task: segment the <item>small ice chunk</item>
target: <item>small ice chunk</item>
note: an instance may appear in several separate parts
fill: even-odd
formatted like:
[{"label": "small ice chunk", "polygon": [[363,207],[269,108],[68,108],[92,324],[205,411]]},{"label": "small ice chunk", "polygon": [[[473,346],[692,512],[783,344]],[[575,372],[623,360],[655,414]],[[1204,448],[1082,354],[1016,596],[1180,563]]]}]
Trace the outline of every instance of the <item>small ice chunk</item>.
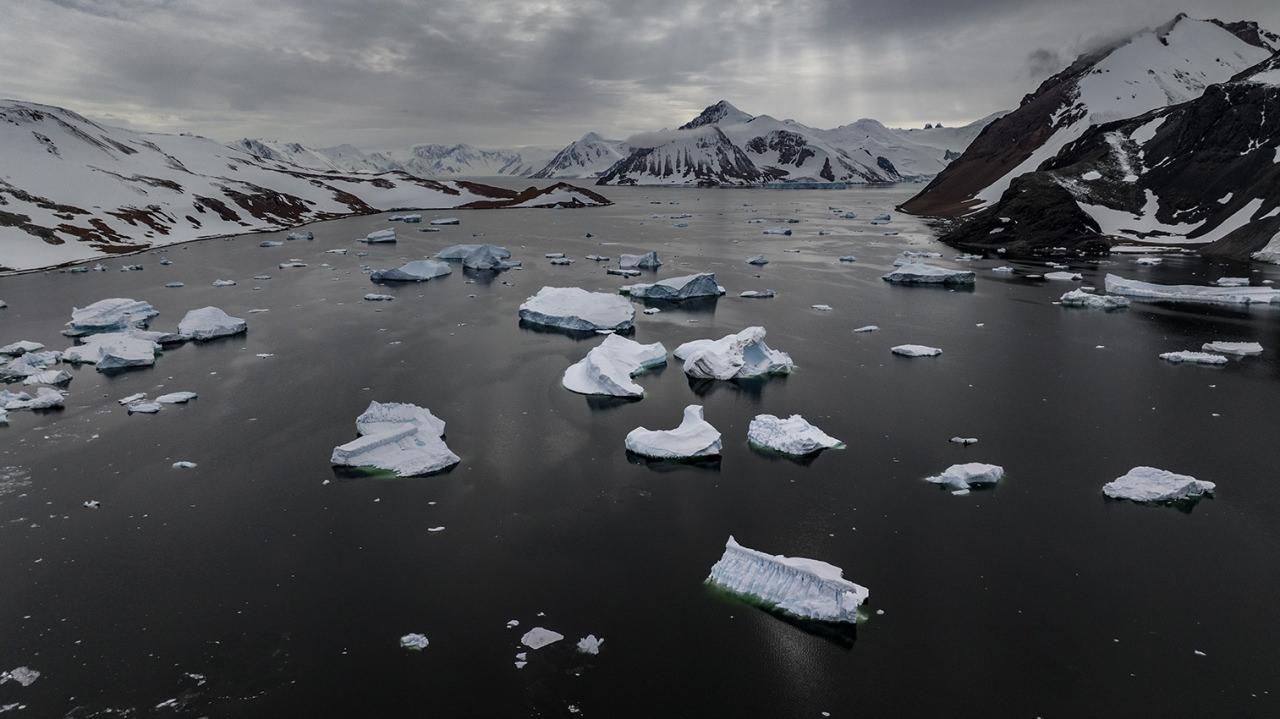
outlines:
[{"label": "small ice chunk", "polygon": [[1246,287],[1250,285],[1250,281],[1248,277],[1220,277],[1211,284],[1221,287]]},{"label": "small ice chunk", "polygon": [[307,267],[307,264],[299,260],[291,259],[291,260],[277,264],[279,269],[297,268]]},{"label": "small ice chunk", "polygon": [[1155,266],[1163,263],[1163,258],[1152,257],[1138,257],[1135,262],[1138,266]]},{"label": "small ice chunk", "polygon": [[606,274],[627,277],[634,277],[638,276],[642,273],[638,270],[615,268],[606,268]]},{"label": "small ice chunk", "polygon": [[220,337],[237,335],[247,331],[247,322],[243,319],[230,316],[220,308],[210,306],[189,311],[178,324],[178,332],[182,337],[199,341],[206,341]]},{"label": "small ice chunk", "polygon": [[158,402],[154,401],[143,401],[128,405],[127,409],[129,414],[133,414],[137,413],[144,414],[154,414],[160,412],[162,408]]},{"label": "small ice chunk", "polygon": [[435,258],[440,260],[461,262],[464,268],[476,270],[504,270],[518,267],[521,263],[509,260],[511,253],[507,248],[488,244],[460,244],[447,247],[436,253]]},{"label": "small ice chunk", "polygon": [[94,509],[99,509],[101,505],[100,500],[85,500],[82,504],[83,508]]},{"label": "small ice chunk", "polygon": [[1013,267],[1005,266],[1001,266],[994,268],[990,271],[994,273],[1007,274],[1011,274],[1015,272],[1015,270]]},{"label": "small ice chunk", "polygon": [[452,270],[447,262],[432,260],[416,260],[404,264],[397,268],[373,271],[370,275],[371,282],[422,282],[450,274]]},{"label": "small ice chunk", "polygon": [[565,258],[565,254],[562,252],[550,252],[544,254],[544,258],[549,259],[558,259]]},{"label": "small ice chunk", "polygon": [[655,307],[647,307],[642,310],[643,314],[648,315],[652,315],[660,313],[662,309]]},{"label": "small ice chunk", "polygon": [[61,391],[46,387],[39,387],[34,396],[26,392],[11,392],[7,390],[0,390],[0,409],[9,410],[38,410],[58,408],[64,406],[65,394]]},{"label": "small ice chunk", "polygon": [[179,391],[166,394],[156,397],[154,401],[161,404],[175,404],[186,403],[198,397],[197,393],[190,391]]},{"label": "small ice chunk", "polygon": [[538,293],[528,298],[519,307],[519,319],[532,324],[554,327],[572,331],[596,331],[601,330],[626,331],[633,327],[635,311],[631,303],[625,298],[612,294],[592,292],[575,287],[561,288],[544,286]]},{"label": "small ice chunk", "polygon": [[712,568],[706,581],[731,592],[765,604],[777,610],[805,619],[828,622],[856,623],[859,608],[870,596],[866,588],[844,579],[842,568],[814,559],[767,554],[740,545],[730,535],[723,555]]},{"label": "small ice chunk", "polygon": [[974,486],[993,485],[1003,478],[1004,469],[997,465],[973,462],[957,464],[951,466],[941,474],[925,478],[927,481],[945,486],[954,490],[968,490]]},{"label": "small ice chunk", "polygon": [[176,469],[192,469],[198,466],[196,463],[189,461],[182,460],[173,463],[172,467]]},{"label": "small ice chunk", "polygon": [[450,217],[443,218],[436,218],[429,221],[429,224],[435,226],[445,226],[460,225],[460,221],[458,218]]},{"label": "small ice chunk", "polygon": [[820,311],[832,311],[833,308],[829,305],[823,304],[815,304],[810,306],[812,309]]},{"label": "small ice chunk", "polygon": [[744,298],[771,298],[776,296],[776,292],[771,289],[766,289],[764,290],[749,290],[739,293],[739,297]]},{"label": "small ice chunk", "polygon": [[643,269],[656,270],[662,263],[655,250],[642,254],[621,254],[619,257],[619,267],[623,269]]},{"label": "small ice chunk", "polygon": [[771,235],[792,236],[792,230],[788,228],[774,227],[776,228],[768,228],[763,230],[762,234],[767,235]]},{"label": "small ice chunk", "polygon": [[284,244],[282,241],[270,240],[264,240],[259,243],[259,247],[267,248],[281,246]]},{"label": "small ice chunk", "polygon": [[942,350],[939,348],[915,344],[905,344],[892,347],[891,352],[898,355],[908,357],[921,357],[936,356],[942,354]]},{"label": "small ice chunk", "polygon": [[561,257],[559,258],[554,258],[549,261],[549,264],[556,266],[567,266],[573,264],[574,260],[570,258]]},{"label": "small ice chunk", "polygon": [[169,288],[180,288],[185,287],[185,283],[180,281],[172,281],[174,282],[169,282],[164,285],[164,287]]},{"label": "small ice chunk", "polygon": [[1121,296],[1107,295],[1098,295],[1087,292],[1082,289],[1074,289],[1061,296],[1060,303],[1064,306],[1109,311],[1126,308],[1130,303],[1129,299]]},{"label": "small ice chunk", "polygon": [[1228,358],[1220,354],[1215,354],[1204,352],[1188,351],[1165,352],[1159,355],[1160,358],[1172,363],[1190,363],[1195,364],[1218,365],[1224,364],[1228,362]]},{"label": "small ice chunk", "polygon": [[770,414],[759,414],[750,421],[747,437],[750,445],[794,456],[806,456],[828,448],[845,448],[844,443],[828,435],[798,414],[794,414],[785,420]]},{"label": "small ice chunk", "polygon": [[638,455],[650,458],[676,460],[718,456],[721,451],[721,433],[703,419],[703,407],[699,405],[689,405],[684,410],[681,424],[673,430],[651,430],[641,427],[632,430],[625,438],[626,449]]},{"label": "small ice chunk", "polygon": [[730,380],[788,374],[795,368],[795,364],[787,353],[772,349],[765,343],[766,331],[763,327],[749,327],[737,333],[725,336],[717,340],[696,340],[682,344],[673,353],[676,358],[683,361],[683,370],[687,375],[696,379]]},{"label": "small ice chunk", "polygon": [[67,384],[73,379],[72,375],[64,370],[58,370],[48,369],[28,376],[23,380],[23,384],[27,386],[32,385],[45,385],[62,386]]},{"label": "small ice chunk", "polygon": [[1113,499],[1128,499],[1136,502],[1153,503],[1165,503],[1196,499],[1206,494],[1214,494],[1216,483],[1198,480],[1193,477],[1147,466],[1140,466],[1132,469],[1124,475],[1103,485],[1103,495]]},{"label": "small ice chunk", "polygon": [[565,637],[562,634],[542,627],[534,627],[524,634],[521,639],[521,643],[531,649],[536,650],[561,640]]},{"label": "small ice chunk", "polygon": [[286,237],[286,239],[291,241],[310,240],[314,240],[314,234],[310,231],[298,231],[289,233]]},{"label": "small ice chunk", "polygon": [[599,345],[589,351],[585,357],[565,370],[561,384],[569,390],[580,394],[625,397],[643,397],[644,389],[630,379],[648,369],[666,364],[666,348],[660,343],[645,345],[612,333]]},{"label": "small ice chunk", "polygon": [[975,444],[979,441],[977,438],[955,436],[949,439],[949,442],[967,446]]},{"label": "small ice chunk", "polygon": [[1056,271],[1046,273],[1042,276],[1047,280],[1060,281],[1081,281],[1083,278],[1082,274],[1068,271]]},{"label": "small ice chunk", "polygon": [[880,328],[876,325],[867,325],[856,328],[852,332],[859,333],[865,333],[878,331]]},{"label": "small ice chunk", "polygon": [[922,263],[913,262],[897,267],[890,272],[882,276],[883,280],[893,283],[906,284],[927,284],[970,285],[974,284],[976,275],[973,271],[963,270],[953,270]]},{"label": "small ice chunk", "polygon": [[119,405],[128,405],[140,401],[146,397],[146,393],[134,393],[136,394],[131,394],[118,400]]},{"label": "small ice chunk", "polygon": [[424,634],[416,633],[410,633],[401,637],[399,641],[400,647],[414,651],[420,651],[426,648],[429,644],[429,640]]},{"label": "small ice chunk", "polygon": [[377,302],[388,301],[392,301],[396,298],[391,295],[374,293],[367,293],[363,296],[363,300]]},{"label": "small ice chunk", "polygon": [[853,255],[846,255],[838,257],[838,262],[849,263],[857,262],[857,258]]},{"label": "small ice chunk", "polygon": [[604,638],[598,638],[593,634],[588,634],[587,636],[580,639],[577,644],[577,650],[581,653],[593,655],[598,655],[601,646],[604,642]]},{"label": "small ice chunk", "polygon": [[21,666],[5,672],[0,672],[0,685],[8,681],[13,681],[24,687],[28,687],[32,684],[41,676],[41,672],[24,666]]},{"label": "small ice chunk", "polygon": [[373,467],[391,471],[402,477],[422,475],[440,471],[459,462],[460,458],[449,449],[443,440],[445,423],[424,408],[408,403],[382,403],[374,401],[357,419],[356,424],[359,438],[334,448],[330,463],[338,466]]},{"label": "small ice chunk", "polygon": [[1264,350],[1261,344],[1254,342],[1215,341],[1202,344],[1202,351],[1243,356],[1249,356],[1261,354]]},{"label": "small ice chunk", "polygon": [[29,352],[36,352],[44,349],[44,345],[37,342],[26,340],[22,340],[0,347],[0,355],[15,357],[20,356]]},{"label": "small ice chunk", "polygon": [[223,287],[234,286],[237,284],[236,281],[227,279],[216,279],[212,284],[213,287]]},{"label": "small ice chunk", "polygon": [[747,258],[746,263],[757,266],[762,266],[768,264],[769,260],[763,255],[755,255]]},{"label": "small ice chunk", "polygon": [[725,292],[717,283],[714,273],[700,273],[661,280],[654,283],[645,283],[626,285],[620,288],[621,293],[640,299],[675,301],[706,297],[717,297]]}]

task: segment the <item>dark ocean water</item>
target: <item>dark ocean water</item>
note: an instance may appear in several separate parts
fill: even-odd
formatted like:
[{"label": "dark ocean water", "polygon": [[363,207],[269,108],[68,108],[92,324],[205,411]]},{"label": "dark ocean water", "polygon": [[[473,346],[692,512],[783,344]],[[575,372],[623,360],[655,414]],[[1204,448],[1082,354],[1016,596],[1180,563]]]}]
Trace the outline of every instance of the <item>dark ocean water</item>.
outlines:
[{"label": "dark ocean water", "polygon": [[[917,188],[809,192],[610,188],[616,206],[601,209],[423,213],[463,220],[437,234],[398,224],[400,243],[367,247],[351,240],[388,224],[383,215],[312,225],[315,240],[263,249],[285,232],[200,242],[107,262],[110,272],[0,277],[0,343],[32,338],[57,349],[71,307],[121,295],[154,303],[153,329],[173,328],[186,310],[213,304],[250,321],[247,336],[167,350],[153,368],[106,377],[89,366],[76,370],[65,411],[11,414],[0,431],[0,670],[25,665],[43,672],[32,686],[0,685],[0,706],[19,701],[25,717],[950,717],[1280,716],[1280,309],[1141,305],[1114,314],[1062,308],[1051,303],[1078,283],[1035,281],[989,273],[997,259],[957,264],[915,219],[873,227],[864,220],[892,208]],[[563,390],[560,373],[599,341],[521,329],[516,306],[544,284],[611,291],[626,282],[581,257],[656,249],[665,261],[658,278],[712,269],[730,294],[713,303],[637,316],[634,340],[677,345],[762,324],[773,347],[790,353],[800,368],[766,383],[690,385],[677,364],[639,378],[648,395],[640,402],[599,402]],[[854,633],[797,625],[709,589],[702,583],[730,533],[748,547],[828,561],[870,589],[869,618]],[[379,479],[334,472],[331,448],[353,438],[355,418],[371,400],[417,402],[448,422],[447,443],[463,459],[452,471],[431,478]],[[672,466],[629,462],[622,440],[630,429],[673,427],[687,404],[700,402],[725,439],[719,466]],[[526,269],[472,278],[460,271],[422,285],[373,286],[361,270],[423,257],[452,242],[506,245]],[[1218,482],[1218,494],[1188,510],[1105,501],[1099,487],[1139,464]],[[799,414],[846,442],[806,463],[766,457],[746,447],[746,426],[756,413]],[[941,263],[979,270],[973,291],[891,286],[879,279],[902,249],[940,250]],[[1160,282],[1204,282],[1251,268],[1177,256],[1154,269],[1122,256],[1102,265],[1072,264],[1099,288],[1106,271]],[[921,479],[964,460],[1005,466],[1007,477],[996,489],[956,497]],[[1258,340],[1268,349],[1223,367],[1172,366],[1157,358],[1210,340]],[[129,416],[116,399],[135,392],[194,390],[201,396],[159,414]],[[522,632],[537,625],[564,633],[565,639],[512,666]],[[936,359],[902,359],[888,349],[903,342],[943,347]],[[760,217],[796,217],[791,238],[761,235]],[[573,644],[589,632],[606,639],[599,656],[578,654]],[[424,632],[431,645],[419,654],[398,648],[405,632]],[[564,252],[580,261],[569,267],[550,266],[544,252]],[[775,288],[774,300],[739,299],[739,290]],[[393,303],[362,302],[364,292],[390,292]],[[829,205],[856,211],[862,220],[835,219]],[[968,449],[947,442],[955,434],[981,441]],[[746,257],[765,254],[770,264],[752,267]]]}]

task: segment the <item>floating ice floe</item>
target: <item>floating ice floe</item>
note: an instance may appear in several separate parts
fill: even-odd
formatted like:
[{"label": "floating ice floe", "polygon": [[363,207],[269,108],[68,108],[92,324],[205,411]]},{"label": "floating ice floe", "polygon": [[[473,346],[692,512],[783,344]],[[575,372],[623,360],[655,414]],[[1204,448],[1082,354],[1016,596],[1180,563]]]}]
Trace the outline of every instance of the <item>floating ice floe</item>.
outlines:
[{"label": "floating ice floe", "polygon": [[92,335],[84,339],[83,343],[69,348],[62,353],[62,361],[75,364],[84,363],[94,364],[98,371],[107,372],[137,367],[145,367],[154,365],[156,353],[159,348],[157,343],[145,335],[141,336],[132,332],[114,332],[110,333]]},{"label": "floating ice floe", "polygon": [[676,358],[683,361],[683,370],[688,376],[699,379],[729,380],[789,374],[796,366],[787,353],[771,349],[765,342],[766,330],[762,327],[755,326],[716,340],[696,340],[682,344],[673,353]]},{"label": "floating ice floe", "polygon": [[915,344],[905,344],[892,347],[890,351],[894,354],[907,357],[923,357],[936,356],[942,354],[942,350],[938,348]]},{"label": "floating ice floe", "polygon": [[1103,295],[1092,294],[1081,289],[1074,289],[1061,296],[1060,303],[1064,306],[1108,311],[1122,309],[1128,307],[1130,303],[1129,299],[1121,296]]},{"label": "floating ice floe", "polygon": [[27,376],[23,381],[23,385],[43,385],[62,386],[67,384],[73,379],[72,375],[64,370],[56,370],[50,369]]},{"label": "floating ice floe", "polygon": [[563,634],[541,627],[534,627],[524,634],[521,639],[521,644],[535,650],[539,649],[561,640],[565,638]]},{"label": "floating ice floe", "polygon": [[812,309],[820,311],[832,311],[833,309],[830,305],[822,304],[815,304],[810,306]]},{"label": "floating ice floe", "polygon": [[643,314],[648,315],[652,315],[660,313],[662,309],[655,307],[647,307],[642,310]]},{"label": "floating ice floe", "polygon": [[452,270],[447,262],[432,260],[414,260],[394,269],[376,270],[369,275],[372,282],[422,282],[450,274]]},{"label": "floating ice floe", "polygon": [[640,299],[675,301],[706,297],[717,297],[724,294],[724,289],[717,284],[714,273],[700,273],[692,275],[670,278],[652,283],[645,283],[626,285],[620,288],[621,293]]},{"label": "floating ice floe", "polygon": [[185,287],[185,283],[180,281],[172,281],[174,282],[169,282],[164,285],[164,287],[169,288],[180,288]]},{"label": "floating ice floe", "polygon": [[973,462],[953,465],[940,474],[925,478],[929,482],[942,485],[958,493],[967,493],[969,489],[975,486],[992,485],[1000,481],[1004,474],[1004,469],[997,465]]},{"label": "floating ice floe", "polygon": [[1221,287],[1244,287],[1249,286],[1251,280],[1247,277],[1220,277],[1211,284]]},{"label": "floating ice floe", "polygon": [[856,328],[852,331],[855,333],[866,333],[878,331],[880,328],[876,325],[867,325]]},{"label": "floating ice floe", "polygon": [[1083,278],[1082,274],[1065,271],[1056,271],[1043,274],[1043,278],[1047,280],[1060,281],[1081,281]]},{"label": "floating ice floe", "polygon": [[307,264],[299,260],[293,259],[286,262],[282,262],[278,264],[278,269],[300,268],[307,267]]},{"label": "floating ice floe", "polygon": [[572,331],[626,331],[633,327],[635,311],[633,306],[626,298],[613,294],[592,292],[576,287],[563,288],[553,287],[544,287],[519,306],[519,319],[532,324],[559,328]]},{"label": "floating ice floe", "polygon": [[766,289],[764,290],[749,290],[738,293],[740,298],[771,298],[777,295],[773,289]]},{"label": "floating ice floe", "polygon": [[196,463],[190,461],[182,460],[173,463],[171,468],[178,469],[192,469],[198,466]]},{"label": "floating ice floe", "polygon": [[635,277],[642,274],[639,270],[616,268],[606,268],[606,274],[627,277]]},{"label": "floating ice floe", "polygon": [[992,269],[991,272],[995,273],[1006,274],[1011,274],[1015,272],[1015,270],[1013,267],[1005,266],[1001,266]]},{"label": "floating ice floe", "polygon": [[557,259],[564,258],[565,254],[562,252],[550,252],[544,254],[544,258],[549,259]]},{"label": "floating ice floe", "polygon": [[476,270],[504,270],[521,266],[520,262],[509,260],[511,253],[507,248],[488,244],[461,244],[448,247],[440,251],[435,255],[436,259],[461,262],[464,268]]},{"label": "floating ice floe", "polygon": [[970,285],[974,284],[976,275],[973,271],[963,270],[952,270],[922,263],[913,262],[902,265],[882,276],[883,280],[893,283],[908,284],[927,284]]},{"label": "floating ice floe", "polygon": [[22,355],[29,352],[36,352],[43,349],[44,345],[37,342],[26,340],[22,340],[0,347],[0,355],[15,357]]},{"label": "floating ice floe", "polygon": [[730,535],[723,555],[712,568],[707,582],[733,593],[763,603],[772,608],[803,619],[826,622],[855,623],[859,607],[869,598],[869,590],[843,578],[843,571],[839,567],[814,559],[767,554],[741,545]]},{"label": "floating ice floe", "polygon": [[857,261],[856,257],[852,255],[839,256],[838,260],[839,262],[848,263],[852,263]]},{"label": "floating ice floe", "polygon": [[609,256],[605,256],[596,254],[589,254],[585,255],[585,259],[597,262],[605,262],[610,260]]},{"label": "floating ice floe", "polygon": [[373,293],[367,293],[363,296],[363,300],[377,302],[392,301],[396,298],[392,295]]},{"label": "floating ice floe", "polygon": [[963,446],[967,446],[975,444],[979,441],[977,438],[955,436],[948,440],[952,443],[959,444]]},{"label": "floating ice floe", "polygon": [[666,363],[666,348],[660,343],[645,345],[615,334],[607,336],[601,344],[589,351],[585,357],[565,370],[561,384],[571,391],[582,394],[622,397],[643,397],[644,389],[630,378],[635,375]]},{"label": "floating ice floe", "polygon": [[137,413],[142,414],[154,414],[160,412],[162,407],[157,401],[142,401],[128,405],[127,410],[130,415]]},{"label": "floating ice floe", "polygon": [[1245,356],[1249,356],[1261,354],[1264,350],[1261,344],[1253,342],[1214,341],[1202,344],[1202,350],[1209,352]]},{"label": "floating ice floe", "polygon": [[168,393],[155,398],[155,402],[162,404],[175,404],[186,403],[198,397],[197,393],[189,391],[180,391],[178,392]]},{"label": "floating ice floe", "polygon": [[259,243],[259,247],[266,248],[282,246],[284,244],[282,241],[270,240],[264,240]]},{"label": "floating ice floe", "polygon": [[110,298],[95,302],[83,308],[73,308],[72,318],[66,325],[63,334],[72,337],[144,327],[158,312],[148,302],[122,298]]},{"label": "floating ice floe", "polygon": [[178,324],[178,334],[185,338],[192,339],[196,341],[206,341],[220,337],[237,335],[247,331],[247,322],[243,319],[230,316],[219,308],[211,306],[189,311]]},{"label": "floating ice floe", "polygon": [[655,250],[642,254],[621,254],[619,257],[619,267],[623,269],[644,269],[655,270],[662,264]]},{"label": "floating ice floe", "polygon": [[1215,493],[1216,483],[1198,480],[1193,477],[1147,466],[1140,466],[1132,469],[1124,475],[1103,485],[1103,495],[1113,499],[1124,499],[1145,503],[1170,503],[1197,499],[1203,495]]},{"label": "floating ice floe", "polygon": [[369,244],[384,243],[393,243],[397,242],[396,232],[394,228],[389,228],[368,233],[363,241]]},{"label": "floating ice floe", "polygon": [[828,435],[798,414],[794,414],[785,420],[770,414],[761,414],[753,418],[750,423],[747,436],[749,445],[793,456],[805,456],[828,448],[845,448],[844,443]]},{"label": "floating ice floe", "polygon": [[314,240],[314,234],[310,231],[298,231],[289,233],[286,237],[286,240],[293,241],[310,240]]},{"label": "floating ice floe", "polygon": [[704,419],[702,405],[689,405],[684,410],[681,424],[673,430],[651,430],[641,427],[632,430],[625,438],[626,449],[638,455],[654,459],[680,460],[719,456],[721,452],[721,433]]},{"label": "floating ice floe", "polygon": [[1162,264],[1163,260],[1162,258],[1150,257],[1140,257],[1135,260],[1135,264],[1142,266],[1154,266]]},{"label": "floating ice floe", "polygon": [[1228,358],[1223,355],[1204,352],[1188,351],[1165,352],[1159,355],[1160,359],[1173,363],[1184,363],[1214,365],[1220,365],[1228,362]]},{"label": "floating ice floe", "polygon": [[449,449],[443,440],[445,423],[430,413],[428,409],[405,403],[382,403],[374,401],[357,419],[356,425],[359,438],[334,448],[330,463],[337,466],[370,467],[388,470],[402,477],[422,475],[439,471],[458,463],[461,459]]},{"label": "floating ice floe", "polygon": [[426,648],[429,644],[429,640],[424,634],[416,633],[410,633],[401,637],[399,641],[399,647],[415,651],[420,651]]},{"label": "floating ice floe", "polygon": [[1170,302],[1245,304],[1280,302],[1280,290],[1267,287],[1226,287],[1191,285],[1164,285],[1123,278],[1109,273],[1105,279],[1106,292],[1149,301]]},{"label": "floating ice floe", "polygon": [[458,218],[450,217],[444,218],[436,218],[429,221],[429,224],[435,226],[443,226],[460,225],[460,221]]},{"label": "floating ice floe", "polygon": [[762,266],[768,264],[768,259],[763,255],[755,255],[747,258],[746,263],[757,266]]},{"label": "floating ice floe", "polygon": [[54,364],[63,359],[63,353],[56,351],[38,351],[26,353],[0,365],[0,381],[8,382],[27,378],[45,372]]},{"label": "floating ice floe", "polygon": [[570,258],[562,257],[558,258],[550,259],[549,264],[556,266],[567,266],[573,264],[574,260]]},{"label": "floating ice floe", "polygon": [[21,666],[8,671],[0,672],[0,685],[9,681],[13,681],[22,686],[27,687],[34,683],[41,675],[41,672],[25,666]]},{"label": "floating ice floe", "polygon": [[6,390],[0,390],[0,409],[9,410],[38,410],[64,407],[65,393],[58,390],[46,387],[39,387],[34,396],[26,392],[13,392]]},{"label": "floating ice floe", "polygon": [[769,235],[773,235],[792,236],[792,230],[788,228],[775,227],[777,228],[768,228],[763,230],[762,234]]},{"label": "floating ice floe", "polygon": [[222,279],[216,279],[212,284],[213,287],[221,287],[234,286],[237,284],[234,280]]},{"label": "floating ice floe", "polygon": [[588,634],[587,636],[580,639],[577,644],[577,650],[581,653],[593,655],[598,655],[601,647],[604,642],[604,638],[598,638],[593,634]]}]

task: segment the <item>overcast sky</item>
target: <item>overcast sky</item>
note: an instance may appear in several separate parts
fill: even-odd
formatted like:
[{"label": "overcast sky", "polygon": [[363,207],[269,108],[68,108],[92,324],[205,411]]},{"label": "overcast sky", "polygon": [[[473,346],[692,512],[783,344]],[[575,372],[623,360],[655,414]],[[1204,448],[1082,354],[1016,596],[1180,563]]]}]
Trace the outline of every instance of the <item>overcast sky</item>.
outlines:
[{"label": "overcast sky", "polygon": [[682,124],[706,105],[724,97],[745,111],[829,127],[870,116],[891,125],[959,124],[1014,105],[1039,82],[1098,39],[1165,22],[1182,9],[1199,18],[1254,19],[1280,32],[1280,0],[430,0],[0,0],[0,96],[57,104],[110,123],[148,130],[189,131],[228,141],[249,135],[321,145],[349,142],[366,149],[401,147],[420,142],[560,146],[592,129],[613,137]]}]

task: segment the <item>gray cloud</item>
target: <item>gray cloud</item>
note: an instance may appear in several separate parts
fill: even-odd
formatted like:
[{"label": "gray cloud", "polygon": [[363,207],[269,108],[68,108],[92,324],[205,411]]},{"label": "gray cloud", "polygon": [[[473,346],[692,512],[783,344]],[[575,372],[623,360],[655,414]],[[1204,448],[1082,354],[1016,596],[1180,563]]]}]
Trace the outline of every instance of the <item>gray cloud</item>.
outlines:
[{"label": "gray cloud", "polygon": [[398,147],[417,142],[468,142],[481,145],[562,144],[592,129],[618,137],[680,125],[706,105],[723,97],[747,110],[829,127],[871,116],[890,124],[960,123],[1015,104],[1039,78],[1060,68],[1099,39],[1166,21],[1183,8],[1195,15],[1253,19],[1280,29],[1280,7],[1271,0],[916,0],[649,0],[273,0],[0,0],[0,94],[63,105],[109,122],[162,131],[188,130],[228,140],[243,136],[263,136],[323,145],[350,142],[367,148]]}]

